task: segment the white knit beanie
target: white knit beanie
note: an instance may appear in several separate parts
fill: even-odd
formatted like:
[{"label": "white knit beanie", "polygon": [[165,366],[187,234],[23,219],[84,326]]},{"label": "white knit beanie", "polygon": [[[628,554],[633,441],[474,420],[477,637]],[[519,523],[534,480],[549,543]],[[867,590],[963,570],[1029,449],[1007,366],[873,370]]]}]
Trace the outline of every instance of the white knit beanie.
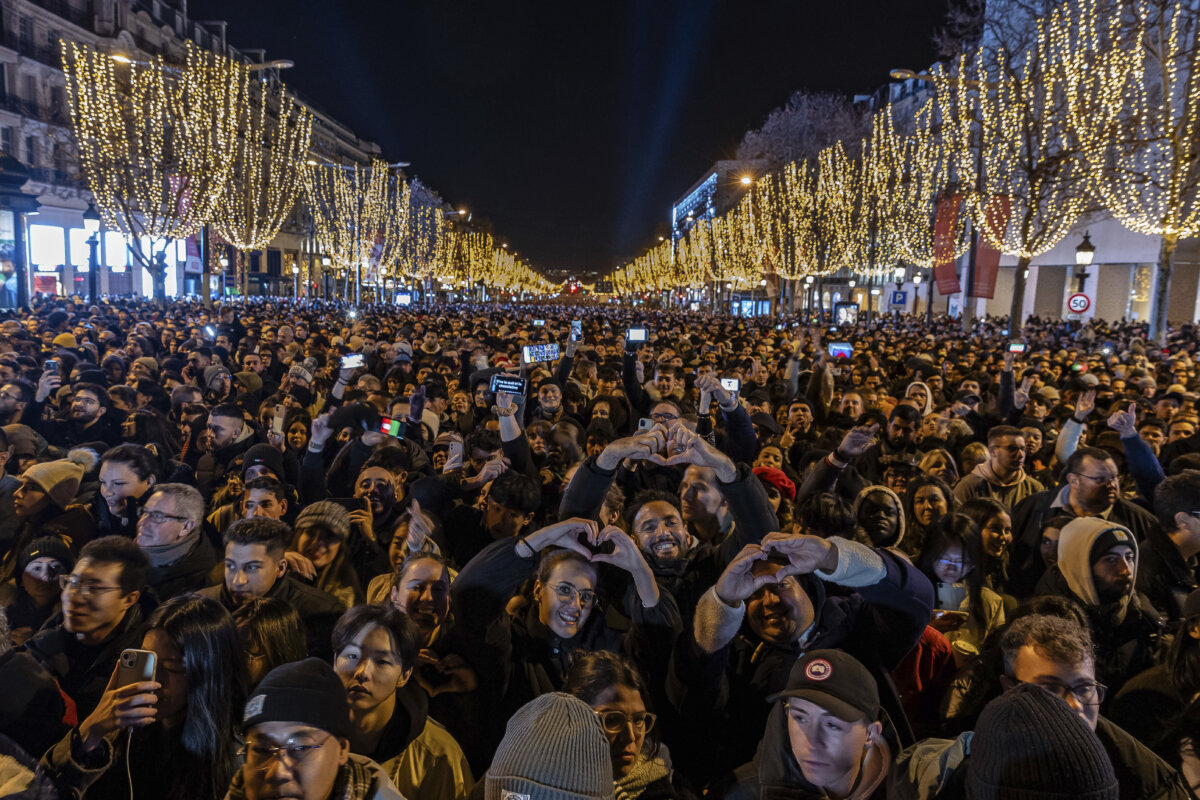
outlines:
[{"label": "white knit beanie", "polygon": [[536,698],[518,710],[508,722],[505,735],[485,776],[485,800],[611,800],[614,794],[614,784],[609,745],[596,715],[586,703],[566,693],[547,693]]}]

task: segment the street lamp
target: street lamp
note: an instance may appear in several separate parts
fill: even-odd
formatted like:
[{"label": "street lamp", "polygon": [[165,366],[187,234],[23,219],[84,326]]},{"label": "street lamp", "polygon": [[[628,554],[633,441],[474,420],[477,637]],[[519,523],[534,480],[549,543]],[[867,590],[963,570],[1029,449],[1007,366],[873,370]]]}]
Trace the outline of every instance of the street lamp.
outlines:
[{"label": "street lamp", "polygon": [[1086,281],[1090,276],[1086,269],[1093,263],[1095,252],[1095,247],[1090,240],[1090,232],[1085,232],[1082,242],[1075,248],[1075,262],[1078,268],[1074,276],[1078,283],[1077,292],[1084,293]]},{"label": "street lamp", "polygon": [[88,282],[89,302],[94,305],[98,303],[98,279],[97,275],[99,267],[97,251],[99,243],[99,233],[101,225],[101,219],[93,203],[89,202],[88,208],[82,214],[84,230],[90,235],[86,242],[89,249],[89,271]]},{"label": "street lamp", "polygon": [[749,186],[752,182],[752,178],[748,175],[743,175],[740,179],[741,184],[745,186]]},{"label": "street lamp", "polygon": [[292,270],[294,282],[294,299],[298,299],[298,278],[300,270],[299,265],[293,265]]}]

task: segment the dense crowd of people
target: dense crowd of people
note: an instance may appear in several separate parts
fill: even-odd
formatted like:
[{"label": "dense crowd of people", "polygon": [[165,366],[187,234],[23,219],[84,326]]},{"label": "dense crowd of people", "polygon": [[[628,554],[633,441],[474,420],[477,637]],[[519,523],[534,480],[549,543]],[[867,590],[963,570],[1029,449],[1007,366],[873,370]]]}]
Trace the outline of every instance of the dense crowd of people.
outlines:
[{"label": "dense crowd of people", "polygon": [[1190,798],[1200,785],[1200,434],[1197,330],[1184,324],[1159,347],[1138,324],[1030,319],[1021,331],[986,318],[965,334],[957,320],[886,316],[845,328],[789,318],[744,319],[615,306],[519,305],[361,306],[261,299],[229,305],[50,302],[0,319],[0,794],[34,798],[621,800],[803,798]]}]

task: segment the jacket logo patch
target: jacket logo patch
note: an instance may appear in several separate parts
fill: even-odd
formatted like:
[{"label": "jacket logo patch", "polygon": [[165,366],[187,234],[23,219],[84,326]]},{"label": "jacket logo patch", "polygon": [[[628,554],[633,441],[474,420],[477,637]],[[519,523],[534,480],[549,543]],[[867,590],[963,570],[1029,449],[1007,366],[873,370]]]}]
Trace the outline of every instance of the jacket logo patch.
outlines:
[{"label": "jacket logo patch", "polygon": [[809,679],[815,681],[823,681],[831,677],[833,672],[831,663],[824,659],[815,659],[806,666],[805,671],[805,676]]}]

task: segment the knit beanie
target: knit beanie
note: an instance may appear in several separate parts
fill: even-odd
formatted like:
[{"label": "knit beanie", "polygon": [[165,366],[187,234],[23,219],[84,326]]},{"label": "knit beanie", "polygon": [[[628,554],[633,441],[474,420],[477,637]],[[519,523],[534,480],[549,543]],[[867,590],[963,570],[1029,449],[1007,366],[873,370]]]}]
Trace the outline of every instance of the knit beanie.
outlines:
[{"label": "knit beanie", "polygon": [[204,386],[209,389],[213,388],[214,381],[223,375],[232,376],[228,369],[221,365],[211,365],[205,369],[203,374],[204,380]]},{"label": "knit beanie", "polygon": [[153,377],[157,378],[159,370],[159,366],[157,361],[155,358],[147,356],[143,356],[134,360],[134,364],[141,364],[148,369]]},{"label": "knit beanie", "polygon": [[980,715],[971,744],[971,756],[967,772],[967,795],[973,800],[1115,800],[1120,794],[1111,761],[1097,735],[1064,701],[1041,687],[1030,684],[1021,684],[989,703]]},{"label": "knit beanie", "polygon": [[31,465],[21,475],[39,486],[59,508],[65,509],[76,496],[86,467],[72,458]]},{"label": "knit beanie", "polygon": [[595,714],[589,706],[574,696],[555,692],[541,695],[518,710],[508,721],[506,732],[485,777],[485,800],[579,800],[614,797],[614,783],[608,741]]},{"label": "knit beanie", "polygon": [[51,558],[60,562],[68,572],[73,568],[75,560],[69,547],[63,539],[57,536],[43,536],[35,539],[21,551],[17,566],[17,573],[23,573],[26,567],[33,561],[39,558]]},{"label": "knit beanie", "polygon": [[254,372],[245,371],[235,373],[234,377],[245,387],[247,391],[253,394],[260,392],[263,387],[263,382],[260,376]]},{"label": "knit beanie", "polygon": [[256,466],[265,466],[277,477],[282,481],[285,476],[283,454],[275,447],[269,444],[261,443],[249,447],[243,457],[242,467],[243,475],[250,469]]},{"label": "knit beanie", "polygon": [[346,691],[340,679],[328,664],[314,656],[301,661],[285,663],[273,669],[262,679],[245,705],[243,727],[246,731],[263,722],[291,722],[314,726],[340,738],[349,738],[352,730]]},{"label": "knit beanie", "polygon": [[344,541],[348,538],[350,527],[349,514],[345,507],[333,501],[323,500],[308,505],[297,517],[293,529],[299,531],[308,526],[319,525]]}]

